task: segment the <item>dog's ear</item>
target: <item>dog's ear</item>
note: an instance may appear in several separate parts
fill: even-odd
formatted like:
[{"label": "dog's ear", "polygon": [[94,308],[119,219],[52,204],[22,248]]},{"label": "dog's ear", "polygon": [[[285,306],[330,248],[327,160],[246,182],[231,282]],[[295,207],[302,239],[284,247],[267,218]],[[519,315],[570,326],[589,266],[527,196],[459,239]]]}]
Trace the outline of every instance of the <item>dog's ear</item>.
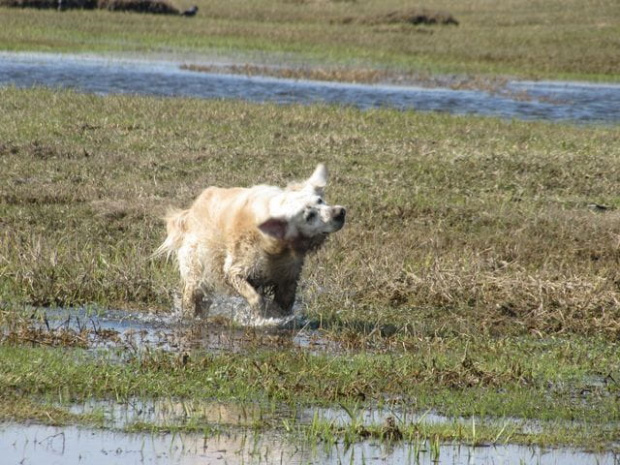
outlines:
[{"label": "dog's ear", "polygon": [[327,184],[328,178],[328,173],[324,164],[319,164],[311,176],[306,181],[290,183],[285,190],[292,191],[306,191],[320,196],[324,196],[324,189]]},{"label": "dog's ear", "polygon": [[324,188],[326,187],[328,179],[328,172],[326,166],[323,164],[319,164],[316,168],[312,175],[306,182],[306,186],[312,189],[316,194],[320,195],[324,195]]},{"label": "dog's ear", "polygon": [[275,238],[281,240],[285,238],[288,232],[289,228],[289,223],[284,219],[270,218],[262,223],[258,226],[260,231],[267,235]]}]

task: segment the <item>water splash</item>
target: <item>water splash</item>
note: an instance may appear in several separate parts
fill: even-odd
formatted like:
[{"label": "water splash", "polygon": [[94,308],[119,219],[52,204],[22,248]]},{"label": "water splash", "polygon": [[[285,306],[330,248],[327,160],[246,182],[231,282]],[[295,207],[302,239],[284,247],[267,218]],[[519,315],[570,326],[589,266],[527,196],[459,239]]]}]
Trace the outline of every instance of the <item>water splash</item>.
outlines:
[{"label": "water splash", "polygon": [[[171,313],[159,314],[100,308],[30,308],[22,315],[16,314],[11,324],[0,329],[0,339],[37,342],[47,345],[72,345],[71,341],[78,340],[81,346],[92,350],[108,352],[118,348],[134,354],[142,351],[155,349],[176,352],[196,349],[214,352],[230,351],[237,352],[246,350],[248,342],[269,344],[270,338],[260,336],[281,335],[294,345],[314,352],[323,351],[340,351],[339,344],[326,339],[306,321],[298,305],[289,317],[255,317],[244,300],[238,297],[216,296],[208,316],[201,318],[182,318],[177,308]],[[247,330],[255,327],[261,331],[248,336]]]},{"label": "water splash", "polygon": [[[301,313],[300,304],[296,302],[290,315],[280,316],[274,316],[268,315],[262,316],[254,314],[246,300],[238,296],[217,294],[213,294],[203,300],[204,315],[198,318],[206,319],[218,317],[225,318],[241,326],[254,327],[287,328],[300,328],[304,326],[305,320]],[[182,318],[181,299],[180,295],[176,294],[173,297],[173,311],[177,318]]]}]

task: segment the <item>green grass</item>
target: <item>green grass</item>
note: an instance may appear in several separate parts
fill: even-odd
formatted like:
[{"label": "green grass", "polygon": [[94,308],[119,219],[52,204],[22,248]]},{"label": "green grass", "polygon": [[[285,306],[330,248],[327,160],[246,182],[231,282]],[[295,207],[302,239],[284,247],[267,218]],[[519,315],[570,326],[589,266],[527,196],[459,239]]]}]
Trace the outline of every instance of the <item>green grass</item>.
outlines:
[{"label": "green grass", "polygon": [[[62,406],[96,399],[130,404],[137,399],[175,399],[190,414],[191,421],[178,423],[173,415],[159,424],[131,423],[124,426],[133,430],[148,428],[167,430],[192,431],[214,426],[268,429],[278,425],[299,425],[299,431],[320,436],[349,434],[358,439],[366,434],[380,436],[381,425],[363,425],[355,420],[356,410],[362,405],[383,405],[407,409],[432,410],[449,416],[478,418],[478,435],[458,421],[434,426],[401,418],[399,428],[411,439],[423,429],[425,438],[438,433],[444,439],[456,439],[471,443],[510,433],[510,441],[543,444],[571,444],[596,448],[612,441],[618,430],[618,385],[613,383],[593,387],[589,378],[598,375],[601,361],[617,376],[620,367],[609,344],[569,340],[571,356],[567,358],[565,342],[552,342],[543,345],[519,340],[478,340],[464,358],[460,342],[435,341],[418,343],[418,347],[388,354],[362,353],[312,355],[298,350],[256,350],[240,354],[208,354],[197,352],[183,363],[176,354],[160,353],[143,354],[120,363],[116,358],[96,357],[79,349],[24,348],[5,345],[1,347],[0,384],[4,405],[0,417],[6,420],[37,417],[58,423],[76,421],[75,416],[63,414]],[[315,419],[310,423],[299,424],[294,413],[302,407],[343,405],[352,416],[352,423],[343,430],[326,420]],[[263,406],[252,413],[215,419],[209,408],[200,408],[215,399],[219,402]],[[523,432],[515,419],[538,419],[543,432],[536,434]],[[101,416],[94,412],[79,421],[101,424]],[[287,406],[280,414],[268,414],[274,405]],[[31,399],[25,407],[17,398]],[[584,363],[584,354],[591,360]]]},{"label": "green grass", "polygon": [[[184,407],[185,420],[135,421],[122,427],[130,431],[215,432],[228,428],[278,431],[310,439],[346,443],[371,437],[388,440],[386,424],[360,424],[361,409],[389,407],[468,418],[439,425],[397,417],[398,432],[413,445],[454,440],[465,443],[569,444],[592,449],[617,450],[620,370],[619,240],[620,129],[616,126],[599,127],[322,106],[281,106],[240,102],[81,95],[74,92],[0,89],[0,324],[6,331],[0,338],[0,420],[106,426],[105,405],[163,401]],[[455,28],[373,23],[380,15],[409,7],[403,0],[342,2],[273,0],[216,2],[199,0],[200,13],[193,19],[100,11],[43,11],[0,8],[0,50],[171,57],[189,64],[232,57],[236,62],[309,68],[307,76],[335,76],[342,79],[467,74],[482,85],[495,74],[519,77],[619,81],[617,6],[612,1],[582,2],[576,0],[438,1],[432,7],[450,12],[461,24]],[[148,258],[165,236],[161,218],[168,206],[186,207],[206,185],[284,184],[307,176],[318,162],[326,162],[333,175],[327,198],[348,207],[348,225],[306,264],[301,292],[307,317],[321,323],[321,335],[341,348],[334,354],[296,349],[285,343],[257,344],[260,333],[249,333],[240,353],[172,352],[117,350],[102,355],[86,351],[84,333],[33,331],[29,306],[93,306],[168,312],[179,280],[173,265]],[[317,417],[305,423],[295,415],[301,408],[344,408],[352,422],[343,427]],[[236,418],[213,418],[208,414],[214,401],[228,403]],[[77,413],[71,406],[102,402],[91,413]],[[533,434],[521,425],[530,420],[541,429]],[[589,204],[608,207],[597,213]],[[178,2],[180,10],[194,2]]]},{"label": "green grass", "polygon": [[[277,0],[215,2],[197,1],[200,8],[199,14],[190,20],[178,17],[98,11],[41,11],[3,8],[0,18],[0,50],[66,52],[156,54],[185,57],[189,61],[234,55],[243,61],[316,66],[386,67],[396,72],[433,73],[456,73],[477,75],[502,74],[530,78],[561,78],[617,81],[620,76],[620,64],[616,58],[620,26],[616,20],[618,7],[613,2],[602,0],[589,4],[577,0],[565,1],[512,0],[500,2],[443,0],[433,3],[433,8],[447,10],[460,21],[460,26],[414,26],[407,24],[372,24],[373,20],[393,11],[404,10],[412,6],[402,0],[383,2],[364,0],[354,2],[322,1],[292,2]],[[193,2],[179,2],[178,7],[183,9]]]}]

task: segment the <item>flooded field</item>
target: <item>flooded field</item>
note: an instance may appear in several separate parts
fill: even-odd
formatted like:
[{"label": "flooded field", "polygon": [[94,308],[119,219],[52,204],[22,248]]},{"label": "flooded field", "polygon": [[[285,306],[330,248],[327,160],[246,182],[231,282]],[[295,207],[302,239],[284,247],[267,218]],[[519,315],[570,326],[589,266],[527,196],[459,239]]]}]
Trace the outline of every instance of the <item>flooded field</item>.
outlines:
[{"label": "flooded field", "polygon": [[612,84],[596,84],[561,82],[508,81],[504,84],[488,90],[462,90],[438,87],[352,84],[190,71],[183,68],[182,63],[163,61],[118,60],[72,55],[0,53],[0,85],[11,85],[24,88],[35,86],[72,89],[99,94],[122,93],[176,97],[193,97],[215,99],[225,98],[240,99],[256,102],[273,102],[283,104],[300,103],[304,104],[321,103],[356,106],[363,109],[378,108],[414,109],[421,111],[446,112],[456,114],[494,116],[510,119],[611,123],[620,122],[620,86]]},{"label": "flooded field", "polygon": [[[238,403],[196,398],[191,400],[157,399],[148,400],[137,398],[126,401],[96,400],[58,405],[77,417],[100,418],[100,428],[9,423],[0,425],[0,442],[4,449],[3,464],[63,463],[126,464],[262,463],[267,464],[356,464],[379,463],[402,464],[457,464],[494,463],[563,464],[568,463],[616,465],[619,458],[612,452],[594,453],[568,448],[550,448],[514,445],[503,441],[467,443],[456,441],[440,442],[433,429],[444,425],[454,429],[473,430],[491,426],[497,431],[534,432],[542,429],[541,422],[510,418],[451,418],[403,404],[360,408],[306,407],[284,404]],[[215,321],[182,321],[175,315],[160,315],[111,310],[39,308],[27,311],[30,317],[29,331],[5,329],[4,338],[39,338],[43,344],[45,334],[68,338],[70,334],[82,338],[81,346],[96,354],[111,354],[112,358],[159,350],[174,353],[193,349],[216,353],[228,353],[255,350],[260,346],[327,353],[342,351],[338,344],[321,336],[310,323],[297,319],[301,325],[291,328],[290,321],[282,321],[280,326],[271,321],[256,332],[223,321],[243,309],[236,299],[221,298],[215,308]],[[418,431],[412,439],[401,439],[405,427]],[[328,437],[316,433],[322,428],[329,432]],[[354,432],[356,437],[347,439],[347,430]]]},{"label": "flooded field", "polygon": [[[577,83],[508,81],[489,89],[353,84],[187,70],[179,62],[106,59],[65,55],[0,53],[0,86],[70,88],[80,93],[3,90],[7,97],[4,138],[6,225],[2,277],[14,295],[0,302],[0,444],[3,464],[107,463],[428,464],[620,464],[620,393],[614,288],[603,286],[600,274],[587,275],[582,269],[583,257],[614,271],[617,240],[600,236],[617,224],[612,127],[620,121],[620,86]],[[163,308],[169,306],[165,271],[137,264],[136,256],[148,256],[155,222],[151,207],[165,198],[179,204],[186,191],[202,183],[204,171],[227,165],[230,152],[255,163],[234,169],[254,174],[259,164],[280,170],[271,159],[272,147],[292,147],[285,161],[296,164],[319,144],[331,155],[355,206],[363,196],[376,196],[357,213],[386,212],[386,217],[369,217],[369,232],[377,236],[351,235],[330,258],[342,260],[324,276],[335,287],[332,299],[307,320],[302,309],[289,319],[251,320],[240,298],[215,299],[208,319],[185,321]],[[280,141],[280,126],[312,108],[254,104],[253,129],[234,111],[203,106],[237,106],[237,102],[200,99],[309,104],[317,102],[369,109],[392,108],[580,124],[531,124],[395,112],[387,134],[365,124],[368,113],[321,107],[316,112],[337,112],[325,120],[311,112],[291,127],[288,142]],[[510,250],[538,251],[516,268],[486,249],[499,236],[509,238],[522,223],[529,227]],[[448,255],[474,261],[464,274],[460,259],[415,271],[401,264],[423,262],[438,253],[429,237],[455,247]],[[582,255],[574,255],[577,270],[558,278],[556,270],[566,265],[565,232],[575,230]],[[193,106],[196,115],[212,114],[214,140],[203,140],[202,120],[178,117],[178,108]],[[115,109],[90,105],[130,99],[139,110],[128,120]],[[191,97],[195,100],[91,98],[81,93]],[[522,270],[537,270],[552,257],[562,258],[548,275],[527,276]],[[407,303],[402,297],[428,289],[436,293]],[[444,179],[454,183],[454,190],[431,196]],[[402,141],[415,124],[424,129],[419,138]],[[410,169],[400,162],[413,155],[422,161]],[[323,137],[317,139],[316,120],[326,121]],[[88,301],[122,308],[78,307]],[[386,302],[385,314],[373,313],[375,302]],[[123,308],[158,308],[160,313],[127,311]],[[490,134],[501,134],[492,144],[478,145]],[[419,204],[400,201],[426,192]],[[469,299],[479,287],[487,300]],[[90,112],[60,121],[86,106]],[[343,318],[344,299],[355,299]],[[476,245],[464,253],[464,240]],[[503,296],[522,296],[516,304]],[[157,175],[140,177],[153,167]],[[213,177],[233,181],[214,170]],[[608,156],[593,161],[592,152]],[[521,162],[520,152],[533,155]],[[149,105],[159,106],[153,117]]]}]

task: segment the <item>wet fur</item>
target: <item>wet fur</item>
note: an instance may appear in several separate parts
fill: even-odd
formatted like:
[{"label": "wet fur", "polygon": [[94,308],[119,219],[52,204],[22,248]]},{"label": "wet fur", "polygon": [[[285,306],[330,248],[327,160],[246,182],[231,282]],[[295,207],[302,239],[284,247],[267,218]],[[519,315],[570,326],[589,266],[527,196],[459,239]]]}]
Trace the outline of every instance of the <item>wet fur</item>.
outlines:
[{"label": "wet fur", "polygon": [[185,316],[194,316],[203,313],[203,297],[213,292],[234,291],[246,299],[255,316],[281,316],[291,312],[301,271],[307,254],[319,248],[330,233],[337,231],[344,225],[345,211],[343,207],[324,204],[323,193],[327,180],[327,170],[320,164],[311,177],[305,182],[291,185],[284,189],[262,185],[246,188],[226,188],[210,187],[204,190],[189,209],[172,211],[166,219],[168,237],[156,252],[155,256],[176,254],[183,285],[181,306]]}]

